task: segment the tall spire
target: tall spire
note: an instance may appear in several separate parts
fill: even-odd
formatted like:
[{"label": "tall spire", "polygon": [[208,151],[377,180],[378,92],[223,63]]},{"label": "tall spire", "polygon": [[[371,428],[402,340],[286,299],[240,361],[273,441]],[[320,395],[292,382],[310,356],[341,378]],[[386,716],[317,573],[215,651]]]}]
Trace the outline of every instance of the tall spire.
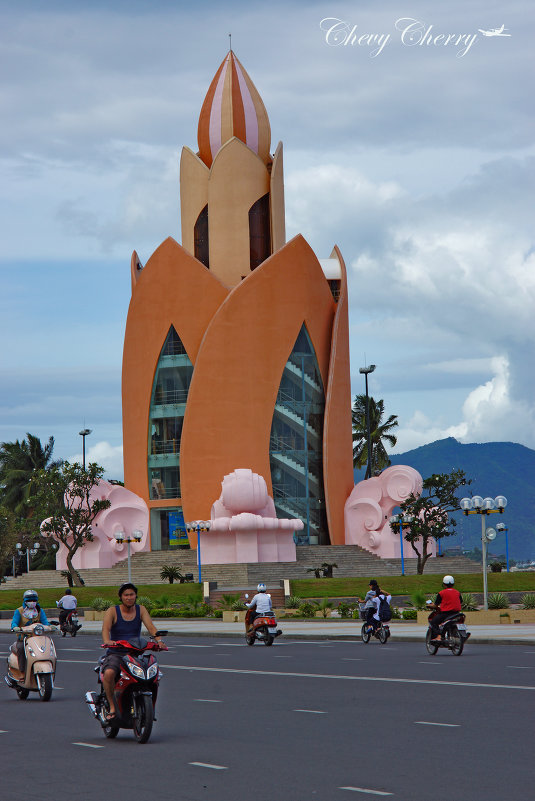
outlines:
[{"label": "tall spire", "polygon": [[267,164],[270,160],[271,131],[267,113],[259,93],[245,70],[231,49],[230,49],[215,75],[205,98],[199,117],[198,136],[199,156],[209,168],[221,146],[234,136],[240,139]]}]

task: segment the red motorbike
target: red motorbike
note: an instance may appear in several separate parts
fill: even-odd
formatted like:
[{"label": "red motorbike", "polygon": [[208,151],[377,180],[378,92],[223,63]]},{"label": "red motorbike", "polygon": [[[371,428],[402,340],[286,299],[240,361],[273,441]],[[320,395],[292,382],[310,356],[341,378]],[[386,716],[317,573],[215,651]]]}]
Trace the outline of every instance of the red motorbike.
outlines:
[{"label": "red motorbike", "polygon": [[74,638],[77,634],[77,633],[82,626],[79,622],[78,614],[76,609],[70,610],[69,611],[64,620],[60,621],[60,630],[64,638],[68,634]]},{"label": "red motorbike", "polygon": [[245,627],[246,633],[245,635],[247,644],[252,646],[257,639],[262,642],[267,646],[271,646],[275,638],[282,634],[282,630],[277,628],[277,622],[273,611],[255,617],[251,624],[251,619],[255,614],[253,610],[248,610],[245,617]]},{"label": "red motorbike", "polygon": [[[163,643],[156,643],[152,637],[149,641],[141,640],[134,642],[123,640],[117,641],[114,646],[107,646],[122,654],[120,674],[116,682],[114,695],[116,715],[111,721],[107,718],[109,706],[102,684],[102,657],[95,669],[98,675],[99,692],[86,692],[86,701],[92,714],[99,722],[107,738],[115,738],[121,728],[132,729],[137,742],[145,743],[149,740],[152,730],[159,683],[162,674],[153,651],[169,650]],[[165,636],[168,631],[158,631],[154,636]]]},{"label": "red motorbike", "polygon": [[[465,614],[460,610],[459,612],[454,612],[439,625],[439,629],[441,636],[441,641],[432,640],[431,624],[426,634],[426,646],[427,652],[431,655],[435,655],[440,647],[447,648],[455,655],[461,655],[465,644],[471,633],[467,631],[465,623]],[[428,617],[429,623],[431,623],[431,619],[438,613],[434,610]]]}]

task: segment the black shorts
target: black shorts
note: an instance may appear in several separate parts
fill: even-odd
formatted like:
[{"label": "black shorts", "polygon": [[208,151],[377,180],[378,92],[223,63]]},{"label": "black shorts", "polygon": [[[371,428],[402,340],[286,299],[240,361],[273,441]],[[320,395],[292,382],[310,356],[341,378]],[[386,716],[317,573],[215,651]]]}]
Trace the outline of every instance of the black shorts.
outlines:
[{"label": "black shorts", "polygon": [[100,673],[107,669],[114,669],[116,679],[120,673],[122,662],[122,656],[124,655],[116,652],[108,652],[103,658],[100,664]]}]

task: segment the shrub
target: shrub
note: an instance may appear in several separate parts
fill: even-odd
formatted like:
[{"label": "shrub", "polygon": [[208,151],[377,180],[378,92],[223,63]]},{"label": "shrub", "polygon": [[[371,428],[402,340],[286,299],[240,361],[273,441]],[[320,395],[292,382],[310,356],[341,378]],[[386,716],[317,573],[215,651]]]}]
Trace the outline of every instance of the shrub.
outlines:
[{"label": "shrub", "polygon": [[240,601],[241,596],[240,592],[236,594],[223,594],[219,602],[219,609],[224,610],[233,610],[233,604]]},{"label": "shrub", "polygon": [[526,593],[521,596],[521,604],[524,609],[535,609],[535,593]]},{"label": "shrub", "polygon": [[415,609],[407,609],[403,610],[403,619],[406,620],[416,620],[417,618],[417,610]]},{"label": "shrub", "polygon": [[235,600],[231,605],[231,610],[234,611],[243,611],[247,609],[247,608],[244,602],[240,600]]},{"label": "shrub", "polygon": [[147,596],[138,596],[137,601],[138,604],[145,606],[148,611],[150,612],[153,606],[153,602],[151,598]]},{"label": "shrub", "polygon": [[160,573],[160,578],[163,580],[168,580],[171,585],[176,579],[181,583],[185,582],[185,578],[180,571],[180,566],[164,565]]},{"label": "shrub", "polygon": [[472,593],[464,593],[462,596],[462,611],[477,611],[478,607],[475,597]]},{"label": "shrub", "polygon": [[401,619],[402,615],[400,611],[397,607],[391,605],[392,620],[393,619]]},{"label": "shrub", "polygon": [[490,568],[492,572],[496,573],[497,572],[502,572],[503,565],[501,562],[495,561],[490,564]]},{"label": "shrub", "polygon": [[355,607],[354,605],[341,601],[337,608],[339,614],[341,618],[347,618],[352,617]]},{"label": "shrub", "polygon": [[90,607],[93,611],[104,612],[110,607],[115,605],[115,602],[101,597],[97,597],[92,600]]},{"label": "shrub", "polygon": [[165,594],[157,598],[152,601],[152,608],[157,609],[166,608],[170,606],[170,597]]},{"label": "shrub", "polygon": [[286,598],[285,604],[285,608],[290,609],[298,609],[303,602],[302,598],[295,595],[291,595]]},{"label": "shrub", "polygon": [[426,603],[427,597],[426,593],[422,590],[415,590],[411,595],[411,602],[414,608],[421,611],[426,609]]},{"label": "shrub", "polygon": [[316,611],[318,607],[317,604],[312,603],[308,602],[303,602],[299,608],[299,612],[300,616],[305,617],[310,617],[314,616]]},{"label": "shrub", "polygon": [[322,612],[324,618],[327,618],[329,610],[331,610],[333,606],[333,602],[328,600],[329,599],[322,599],[322,600],[318,605],[318,610]]},{"label": "shrub", "polygon": [[489,594],[488,599],[488,609],[505,609],[509,608],[509,602],[508,598],[505,593],[501,592],[498,592]]}]

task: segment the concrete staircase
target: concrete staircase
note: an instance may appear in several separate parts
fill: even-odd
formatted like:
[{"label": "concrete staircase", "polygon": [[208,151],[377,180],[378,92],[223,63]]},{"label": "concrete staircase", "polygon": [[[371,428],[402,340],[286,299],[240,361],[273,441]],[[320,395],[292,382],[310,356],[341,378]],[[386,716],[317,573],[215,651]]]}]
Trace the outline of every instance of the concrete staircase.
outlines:
[{"label": "concrete staircase", "polygon": [[[269,586],[277,586],[282,578],[293,579],[314,578],[314,573],[306,570],[319,566],[324,562],[337,564],[333,576],[369,577],[401,575],[401,559],[383,560],[357,545],[338,545],[334,546],[298,546],[297,551],[297,561],[286,563],[261,563],[218,565],[202,565],[202,581],[217,581],[219,587],[253,587],[262,580]],[[174,552],[162,551],[134,554],[131,559],[132,578],[136,584],[167,584],[159,577],[163,565],[177,565],[182,573],[192,573],[194,581],[198,581],[198,573],[196,551],[179,550]],[[33,571],[0,584],[0,590],[55,587],[64,587],[66,583],[59,571]],[[128,580],[127,559],[108,569],[85,569],[79,571],[87,586],[117,586]],[[480,572],[482,566],[464,557],[429,558],[425,568],[425,574],[452,574]],[[416,559],[405,559],[405,575],[416,575]]]}]

